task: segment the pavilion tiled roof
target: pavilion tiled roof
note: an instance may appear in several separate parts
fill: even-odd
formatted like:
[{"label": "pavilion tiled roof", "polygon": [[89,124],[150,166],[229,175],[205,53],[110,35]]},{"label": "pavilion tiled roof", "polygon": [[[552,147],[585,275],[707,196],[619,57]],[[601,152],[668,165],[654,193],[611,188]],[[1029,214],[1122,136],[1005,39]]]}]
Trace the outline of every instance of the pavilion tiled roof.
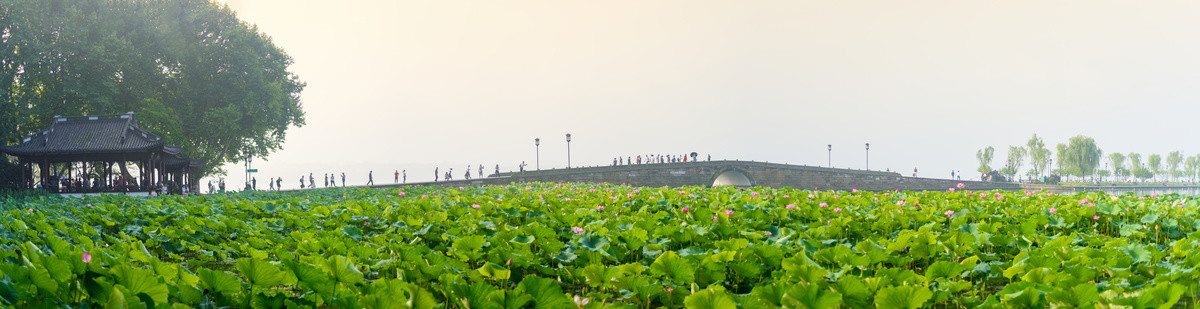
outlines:
[{"label": "pavilion tiled roof", "polygon": [[20,144],[9,146],[0,146],[0,151],[17,156],[59,154],[114,153],[146,151],[164,145],[164,139],[140,128],[132,113],[127,114],[96,116],[64,117],[56,116],[49,128],[23,139]]}]

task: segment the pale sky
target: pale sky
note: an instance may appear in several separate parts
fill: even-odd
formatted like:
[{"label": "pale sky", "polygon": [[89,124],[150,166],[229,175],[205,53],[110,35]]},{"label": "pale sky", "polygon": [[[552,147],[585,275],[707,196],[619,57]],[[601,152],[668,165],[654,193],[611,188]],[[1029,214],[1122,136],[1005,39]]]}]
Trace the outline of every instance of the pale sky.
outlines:
[{"label": "pale sky", "polygon": [[[977,179],[975,151],[990,145],[998,149],[992,166],[1002,166],[1009,145],[1023,145],[1034,132],[1043,137],[1049,149],[1075,135],[1090,135],[1105,152],[1167,153],[1179,149],[1190,155],[1200,151],[1192,140],[1200,104],[1200,2],[1188,1],[509,1],[225,0],[241,19],[256,26],[295,59],[291,69],[308,85],[301,97],[308,125],[290,130],[282,150],[254,161],[258,179],[283,176],[285,188],[296,188],[299,175],[347,172],[350,184],[363,184],[370,169],[378,181],[390,182],[393,169],[408,169],[409,181],[431,181],[434,167],[453,168],[458,179],[467,165],[514,170],[522,160],[535,165],[534,137],[542,137],[541,168],[564,168],[567,159],[565,133],[572,133],[571,160],[574,165],[608,165],[617,155],[701,153],[712,157],[826,166],[828,144],[833,144],[833,167],[864,169],[864,143],[870,143],[870,167],[929,177],[949,177],[952,169]],[[239,187],[243,175],[240,163],[227,166],[230,186]]]}]

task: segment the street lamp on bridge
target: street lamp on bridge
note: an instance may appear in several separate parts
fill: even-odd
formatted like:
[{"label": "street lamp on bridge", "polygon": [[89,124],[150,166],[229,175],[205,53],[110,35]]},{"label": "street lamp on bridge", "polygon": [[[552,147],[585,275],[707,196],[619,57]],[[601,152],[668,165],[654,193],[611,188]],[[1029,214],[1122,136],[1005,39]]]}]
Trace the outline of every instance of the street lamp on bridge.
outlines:
[{"label": "street lamp on bridge", "polygon": [[827,145],[828,149],[828,153],[827,162],[828,167],[832,168],[831,161],[831,155],[832,145],[830,144]]},{"label": "street lamp on bridge", "polygon": [[535,138],[535,166],[537,170],[540,170],[540,138]]},{"label": "street lamp on bridge", "polygon": [[569,168],[571,167],[570,158],[570,149],[571,135],[572,134],[568,133],[566,135],[567,148],[568,160],[568,164],[567,168]]},{"label": "street lamp on bridge", "polygon": [[866,153],[866,170],[870,171],[869,170],[869,143],[865,143]]}]

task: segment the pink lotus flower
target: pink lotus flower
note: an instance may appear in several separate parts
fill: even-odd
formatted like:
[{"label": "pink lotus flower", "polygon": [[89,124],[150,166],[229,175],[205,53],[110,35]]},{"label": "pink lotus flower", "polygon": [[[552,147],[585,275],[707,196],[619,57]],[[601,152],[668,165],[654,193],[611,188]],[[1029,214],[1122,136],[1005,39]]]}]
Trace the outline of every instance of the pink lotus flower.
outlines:
[{"label": "pink lotus flower", "polygon": [[1050,208],[1049,211],[1050,214],[1055,214],[1057,211],[1057,209],[1055,208]]},{"label": "pink lotus flower", "polygon": [[581,234],[584,233],[584,229],[583,229],[580,227],[576,226],[572,228],[573,233],[577,234]]},{"label": "pink lotus flower", "polygon": [[810,199],[815,198],[815,195],[814,194],[810,194],[806,197]]},{"label": "pink lotus flower", "polygon": [[527,190],[531,190],[532,188],[531,186],[527,186],[523,189]]},{"label": "pink lotus flower", "polygon": [[896,202],[896,205],[900,206],[904,206],[905,205],[905,201],[901,200]]},{"label": "pink lotus flower", "polygon": [[633,194],[628,194],[627,193],[626,198],[632,198],[633,196]]},{"label": "pink lotus flower", "polygon": [[1158,196],[1158,194],[1157,193],[1153,193],[1149,196],[1152,198],[1157,198]]},{"label": "pink lotus flower", "polygon": [[840,198],[840,195],[836,194],[835,194],[833,198],[838,199],[836,198]]},{"label": "pink lotus flower", "polygon": [[683,207],[681,210],[681,211],[686,213],[687,211],[688,213],[689,209],[688,207]]},{"label": "pink lotus flower", "polygon": [[986,198],[986,193],[981,193],[983,192],[979,193],[979,198],[982,199]]},{"label": "pink lotus flower", "polygon": [[717,221],[718,221],[718,217],[717,216],[713,216],[712,219],[714,222]]},{"label": "pink lotus flower", "polygon": [[751,192],[751,196],[754,197],[758,197],[760,194],[757,192]]},{"label": "pink lotus flower", "polygon": [[476,204],[472,204],[471,207],[475,209],[480,209],[480,205]]},{"label": "pink lotus flower", "polygon": [[652,200],[655,199],[657,198],[654,196],[651,196],[648,198]]},{"label": "pink lotus flower", "polygon": [[1025,193],[1026,197],[1030,197],[1032,196],[1032,192],[1028,191],[1023,192]]},{"label": "pink lotus flower", "polygon": [[421,198],[427,198],[427,195],[423,194],[422,196],[421,194]]},{"label": "pink lotus flower", "polygon": [[152,191],[148,194],[151,196],[157,196],[157,193],[153,191]]},{"label": "pink lotus flower", "polygon": [[1089,202],[1088,201],[1085,197],[1085,199],[1082,199],[1078,201],[1079,206],[1080,205],[1083,205]]},{"label": "pink lotus flower", "polygon": [[785,207],[785,209],[790,209],[788,210],[795,209],[796,206],[793,204],[787,204]]},{"label": "pink lotus flower", "polygon": [[1004,197],[999,193],[995,193],[994,196],[997,199],[1001,199]]},{"label": "pink lotus flower", "polygon": [[891,196],[891,193],[884,193],[884,196]]},{"label": "pink lotus flower", "polygon": [[677,192],[679,193],[677,194],[681,195],[685,195],[688,193],[685,191],[681,190]]},{"label": "pink lotus flower", "polygon": [[852,193],[857,193],[859,190],[855,188],[856,189],[852,189]]},{"label": "pink lotus flower", "polygon": [[574,299],[575,304],[579,307],[583,307],[589,303],[589,298],[583,298],[581,301],[580,296],[576,295]]},{"label": "pink lotus flower", "polygon": [[1095,215],[1092,216],[1093,220],[1098,220],[1100,217],[1101,216]]},{"label": "pink lotus flower", "polygon": [[1048,197],[1053,196],[1054,194],[1050,192],[1047,192],[1046,195]]},{"label": "pink lotus flower", "polygon": [[32,213],[33,212],[32,208],[28,208],[27,211]]},{"label": "pink lotus flower", "polygon": [[86,204],[85,208],[86,207],[90,207],[93,205],[91,204]]},{"label": "pink lotus flower", "polygon": [[641,193],[640,192],[640,190],[636,189],[632,192],[635,194]]},{"label": "pink lotus flower", "polygon": [[1088,203],[1088,206],[1090,207],[1094,207],[1097,205],[1094,203]]},{"label": "pink lotus flower", "polygon": [[402,196],[400,197],[406,196],[406,192],[401,191],[401,192],[398,193],[398,196]]},{"label": "pink lotus flower", "polygon": [[766,231],[765,234],[765,236],[769,236],[768,237],[772,235],[773,234],[769,231]]},{"label": "pink lotus flower", "polygon": [[947,210],[947,211],[943,213],[947,216],[951,216],[955,214],[955,211],[951,210]]},{"label": "pink lotus flower", "polygon": [[673,292],[673,288],[669,287],[665,290],[668,292]]},{"label": "pink lotus flower", "polygon": [[955,192],[955,188],[951,187],[952,188],[948,188],[948,192]]},{"label": "pink lotus flower", "polygon": [[83,252],[81,258],[82,262],[90,264],[92,260],[92,254],[91,254],[87,252]]},{"label": "pink lotus flower", "polygon": [[822,202],[817,206],[822,207],[827,207],[828,205],[826,203]]},{"label": "pink lotus flower", "polygon": [[465,187],[459,186],[461,187],[458,187],[459,190],[465,190]]},{"label": "pink lotus flower", "polygon": [[725,210],[725,214],[730,215],[730,216],[734,214],[734,211],[732,210]]},{"label": "pink lotus flower", "polygon": [[87,198],[84,196],[80,196],[81,201],[82,200],[84,200]]},{"label": "pink lotus flower", "polygon": [[596,206],[596,209],[601,211],[605,209],[605,207],[601,205],[597,205],[599,206]]},{"label": "pink lotus flower", "polygon": [[785,198],[790,198],[790,195],[786,195],[782,196]]},{"label": "pink lotus flower", "polygon": [[367,226],[371,225],[370,224],[370,222],[364,221],[364,225]]},{"label": "pink lotus flower", "polygon": [[557,194],[556,198],[557,197],[562,197],[562,194]]},{"label": "pink lotus flower", "polygon": [[965,188],[965,184],[960,182],[955,186],[959,189],[963,189]]},{"label": "pink lotus flower", "polygon": [[842,210],[841,208],[836,207],[833,209],[835,212],[839,212],[839,214]]}]

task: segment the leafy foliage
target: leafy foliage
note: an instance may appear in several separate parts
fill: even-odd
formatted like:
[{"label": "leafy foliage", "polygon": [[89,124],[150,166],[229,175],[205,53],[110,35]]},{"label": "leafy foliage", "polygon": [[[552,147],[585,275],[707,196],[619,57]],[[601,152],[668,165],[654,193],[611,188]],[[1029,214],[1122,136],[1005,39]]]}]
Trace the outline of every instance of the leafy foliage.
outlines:
[{"label": "leafy foliage", "polygon": [[1102,193],[988,192],[825,192],[768,188],[644,188],[583,184],[525,184],[463,188],[354,189],[339,188],[292,192],[251,192],[198,196],[123,197],[107,196],[67,199],[46,194],[0,198],[0,305],[7,307],[231,308],[577,308],[581,307],[754,308],[1091,307],[1165,308],[1196,305],[1200,289],[1198,200],[1188,196],[1113,196]]}]

